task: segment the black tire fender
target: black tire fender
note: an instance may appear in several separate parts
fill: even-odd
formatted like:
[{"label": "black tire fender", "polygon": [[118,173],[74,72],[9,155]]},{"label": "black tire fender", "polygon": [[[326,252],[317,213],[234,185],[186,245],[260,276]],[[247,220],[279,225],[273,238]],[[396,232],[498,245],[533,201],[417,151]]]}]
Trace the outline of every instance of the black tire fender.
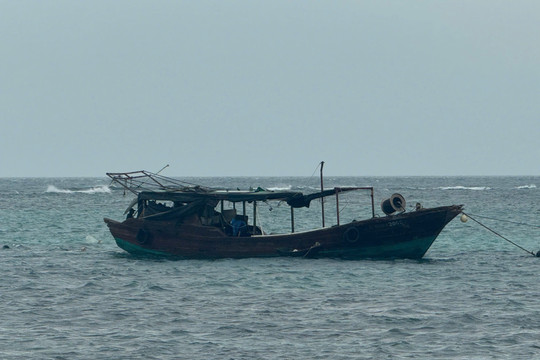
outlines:
[{"label": "black tire fender", "polygon": [[141,229],[138,230],[136,237],[136,239],[139,244],[144,245],[150,243],[151,239],[151,234],[146,230],[141,228]]},{"label": "black tire fender", "polygon": [[360,237],[360,231],[355,227],[349,227],[345,232],[344,231],[343,238],[346,242],[350,243],[354,243],[358,241]]}]

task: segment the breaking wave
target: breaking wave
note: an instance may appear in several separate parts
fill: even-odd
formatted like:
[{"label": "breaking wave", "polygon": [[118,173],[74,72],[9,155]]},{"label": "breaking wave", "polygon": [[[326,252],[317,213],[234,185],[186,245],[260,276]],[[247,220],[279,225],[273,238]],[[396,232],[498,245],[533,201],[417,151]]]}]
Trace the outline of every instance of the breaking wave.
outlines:
[{"label": "breaking wave", "polygon": [[65,194],[82,193],[86,194],[107,193],[111,193],[111,190],[109,186],[105,185],[90,188],[90,189],[73,190],[65,189],[60,189],[53,185],[49,185],[46,191],[48,193],[58,193]]},{"label": "breaking wave", "polygon": [[292,190],[292,185],[287,185],[289,186],[281,186],[271,187],[267,188],[267,190],[272,191],[288,191]]},{"label": "breaking wave", "polygon": [[469,190],[478,191],[489,190],[492,188],[483,186],[478,187],[474,187],[458,186],[452,186],[450,187],[439,187],[436,189],[445,190]]},{"label": "breaking wave", "polygon": [[536,188],[536,185],[535,184],[531,184],[529,185],[525,185],[516,187],[516,189],[532,189]]}]

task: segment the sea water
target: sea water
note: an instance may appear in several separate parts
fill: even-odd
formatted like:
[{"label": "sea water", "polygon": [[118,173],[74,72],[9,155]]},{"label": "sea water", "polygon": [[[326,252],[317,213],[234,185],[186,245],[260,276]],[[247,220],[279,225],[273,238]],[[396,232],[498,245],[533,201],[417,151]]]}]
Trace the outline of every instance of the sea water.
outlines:
[{"label": "sea water", "polygon": [[[0,359],[450,359],[540,359],[540,260],[526,251],[540,251],[540,177],[341,177],[325,179],[325,186],[374,186],[377,216],[382,216],[378,204],[396,191],[405,197],[409,212],[419,203],[425,207],[464,203],[465,211],[494,231],[524,248],[520,249],[471,220],[463,224],[457,217],[444,229],[423,260],[356,261],[294,258],[201,260],[178,261],[134,257],[117,248],[102,218],[107,217],[120,220],[132,197],[103,178],[32,178],[0,179]],[[318,178],[191,178],[187,181],[212,186],[318,191]],[[269,203],[259,205],[260,224],[266,232],[286,231],[290,225],[287,206]],[[371,215],[370,193],[358,197],[342,196],[339,206],[340,223]],[[297,226],[321,226],[320,202],[315,201],[309,209],[297,211]],[[329,199],[325,205],[326,227],[337,222],[338,209]]]}]

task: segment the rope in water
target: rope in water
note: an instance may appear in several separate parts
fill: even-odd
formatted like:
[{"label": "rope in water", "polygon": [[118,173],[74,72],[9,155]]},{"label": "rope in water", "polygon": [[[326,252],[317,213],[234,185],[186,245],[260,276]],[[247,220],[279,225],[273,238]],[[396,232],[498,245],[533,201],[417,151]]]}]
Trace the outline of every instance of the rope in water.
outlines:
[{"label": "rope in water", "polygon": [[469,214],[462,212],[462,213],[475,222],[489,231],[522,250],[534,256],[539,256],[540,252],[540,251],[536,254],[532,251],[530,251],[510,240],[505,237],[487,226],[483,224],[474,218]]}]

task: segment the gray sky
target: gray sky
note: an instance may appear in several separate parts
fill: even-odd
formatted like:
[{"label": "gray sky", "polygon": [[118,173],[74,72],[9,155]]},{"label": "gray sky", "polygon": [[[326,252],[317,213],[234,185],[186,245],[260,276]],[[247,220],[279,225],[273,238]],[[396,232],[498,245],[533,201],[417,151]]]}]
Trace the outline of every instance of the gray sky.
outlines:
[{"label": "gray sky", "polygon": [[0,1],[0,177],[25,176],[103,176],[106,171],[157,170],[169,163],[168,176],[232,176],[311,175],[319,162],[324,159],[326,175],[540,175],[540,1],[467,0],[461,1],[253,1],[141,1],[133,0],[97,1]]}]

